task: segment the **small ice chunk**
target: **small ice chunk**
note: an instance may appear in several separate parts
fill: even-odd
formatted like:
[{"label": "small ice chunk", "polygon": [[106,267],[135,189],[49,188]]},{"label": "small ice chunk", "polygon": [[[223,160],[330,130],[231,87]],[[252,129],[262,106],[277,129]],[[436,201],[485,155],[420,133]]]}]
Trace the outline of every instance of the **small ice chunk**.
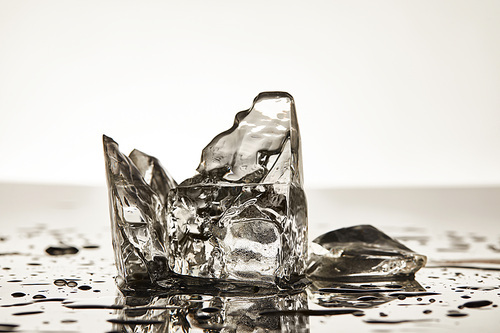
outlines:
[{"label": "small ice chunk", "polygon": [[307,272],[309,276],[328,279],[342,277],[356,278],[357,277],[376,278],[380,277],[389,278],[397,276],[412,276],[426,264],[426,256],[414,252],[399,242],[393,239],[371,225],[360,225],[331,231],[314,239],[310,246],[310,252],[308,268]]}]

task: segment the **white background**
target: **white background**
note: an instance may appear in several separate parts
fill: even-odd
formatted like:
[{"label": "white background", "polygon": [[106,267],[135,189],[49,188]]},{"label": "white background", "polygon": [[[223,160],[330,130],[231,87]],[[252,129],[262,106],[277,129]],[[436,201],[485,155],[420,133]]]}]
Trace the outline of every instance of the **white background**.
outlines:
[{"label": "white background", "polygon": [[235,113],[248,108],[259,91],[284,90],[295,96],[302,137],[306,185],[312,187],[402,186],[476,186],[500,185],[500,1],[399,1],[99,1],[40,1],[0,0],[0,182],[41,182],[101,185],[105,182],[101,138],[104,133],[114,138],[127,153],[134,147],[157,157],[178,181],[193,175],[203,147],[218,133],[230,127]]}]

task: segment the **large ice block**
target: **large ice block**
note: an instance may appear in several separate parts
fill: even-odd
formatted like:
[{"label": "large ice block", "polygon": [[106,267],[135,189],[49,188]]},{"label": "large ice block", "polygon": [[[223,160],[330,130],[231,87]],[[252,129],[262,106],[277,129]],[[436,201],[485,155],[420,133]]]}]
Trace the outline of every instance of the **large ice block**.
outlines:
[{"label": "large ice block", "polygon": [[293,98],[285,92],[266,92],[258,95],[250,109],[237,113],[233,126],[215,137],[203,151],[197,174],[178,185],[161,166],[157,159],[136,150],[128,157],[120,153],[117,144],[110,138],[104,137],[114,245],[119,273],[126,282],[134,280],[136,276],[156,282],[175,276],[217,279],[223,281],[263,282],[287,287],[305,275],[307,255],[307,209],[304,195],[299,131]]},{"label": "large ice block", "polygon": [[237,113],[233,127],[217,136],[203,151],[197,175],[183,182],[171,192],[167,213],[170,252],[169,263],[174,272],[187,275],[223,279],[278,281],[286,283],[304,274],[307,249],[307,215],[305,195],[302,186],[302,171],[299,132],[293,99],[289,94],[280,92],[269,92],[258,95],[251,109]]}]

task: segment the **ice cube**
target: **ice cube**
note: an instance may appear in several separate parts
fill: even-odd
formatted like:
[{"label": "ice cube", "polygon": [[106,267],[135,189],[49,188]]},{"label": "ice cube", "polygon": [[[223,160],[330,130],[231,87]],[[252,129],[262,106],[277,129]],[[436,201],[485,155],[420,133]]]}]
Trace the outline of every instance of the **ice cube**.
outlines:
[{"label": "ice cube", "polygon": [[237,114],[232,128],[216,136],[203,151],[197,175],[183,182],[170,193],[167,214],[168,233],[170,250],[169,265],[174,272],[185,275],[223,279],[276,282],[286,285],[304,275],[307,252],[307,215],[305,195],[302,186],[302,171],[299,133],[293,98],[289,94],[280,92],[269,92],[258,95],[251,109]]},{"label": "ice cube", "polygon": [[310,247],[310,254],[307,272],[309,276],[328,279],[343,278],[391,278],[399,276],[412,276],[426,264],[426,256],[414,252],[399,242],[393,239],[371,225],[360,225],[336,230],[322,235],[313,240]]},{"label": "ice cube", "polygon": [[120,153],[116,142],[105,136],[104,140],[114,247],[119,274],[127,284],[148,278],[155,283],[176,276],[218,279],[226,281],[262,282],[288,287],[305,275],[307,255],[307,208],[303,188],[300,138],[293,98],[285,92],[266,92],[258,95],[250,109],[237,113],[233,127],[217,135],[203,151],[197,174],[178,185],[161,166],[157,159],[136,150],[128,157]]}]

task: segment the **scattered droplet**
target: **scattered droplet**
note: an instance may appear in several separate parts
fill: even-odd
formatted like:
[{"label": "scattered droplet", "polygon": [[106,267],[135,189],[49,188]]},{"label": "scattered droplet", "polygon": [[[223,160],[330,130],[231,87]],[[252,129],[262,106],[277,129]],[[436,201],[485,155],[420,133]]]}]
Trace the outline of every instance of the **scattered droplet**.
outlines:
[{"label": "scattered droplet", "polygon": [[36,294],[38,295],[35,295],[31,298],[36,299],[46,299],[46,296],[41,294]]},{"label": "scattered droplet", "polygon": [[27,286],[35,286],[46,285],[50,285],[50,283],[47,283],[41,282],[39,283],[23,283],[20,285]]},{"label": "scattered droplet", "polygon": [[21,297],[27,296],[26,295],[26,294],[22,292],[15,292],[11,294],[11,296],[16,298]]},{"label": "scattered droplet", "polygon": [[78,253],[79,251],[76,247],[70,246],[60,246],[58,247],[53,246],[49,247],[45,250],[48,254],[53,255],[70,255]]},{"label": "scattered droplet", "polygon": [[487,306],[492,304],[492,302],[487,300],[482,300],[478,301],[470,301],[463,304],[462,306],[468,308],[477,308]]},{"label": "scattered droplet", "polygon": [[0,306],[2,307],[17,307],[29,305],[35,303],[31,301],[29,302],[25,302],[10,304],[4,304]]},{"label": "scattered droplet", "polygon": [[54,282],[55,285],[58,286],[65,286],[67,283],[67,281],[63,279],[56,279]]},{"label": "scattered droplet", "polygon": [[460,312],[451,312],[447,314],[447,316],[452,317],[464,317],[468,315],[468,314]]},{"label": "scattered droplet", "polygon": [[35,301],[35,303],[39,303],[54,302],[61,302],[65,301],[65,298],[46,298],[44,299],[39,299]]},{"label": "scattered droplet", "polygon": [[79,289],[85,291],[92,289],[92,287],[87,285],[82,285],[77,288]]},{"label": "scattered droplet", "polygon": [[18,324],[0,323],[0,332],[14,332],[19,325]]},{"label": "scattered droplet", "polygon": [[14,313],[11,315],[18,316],[31,315],[43,313],[45,311],[28,311],[26,312],[22,312]]}]

